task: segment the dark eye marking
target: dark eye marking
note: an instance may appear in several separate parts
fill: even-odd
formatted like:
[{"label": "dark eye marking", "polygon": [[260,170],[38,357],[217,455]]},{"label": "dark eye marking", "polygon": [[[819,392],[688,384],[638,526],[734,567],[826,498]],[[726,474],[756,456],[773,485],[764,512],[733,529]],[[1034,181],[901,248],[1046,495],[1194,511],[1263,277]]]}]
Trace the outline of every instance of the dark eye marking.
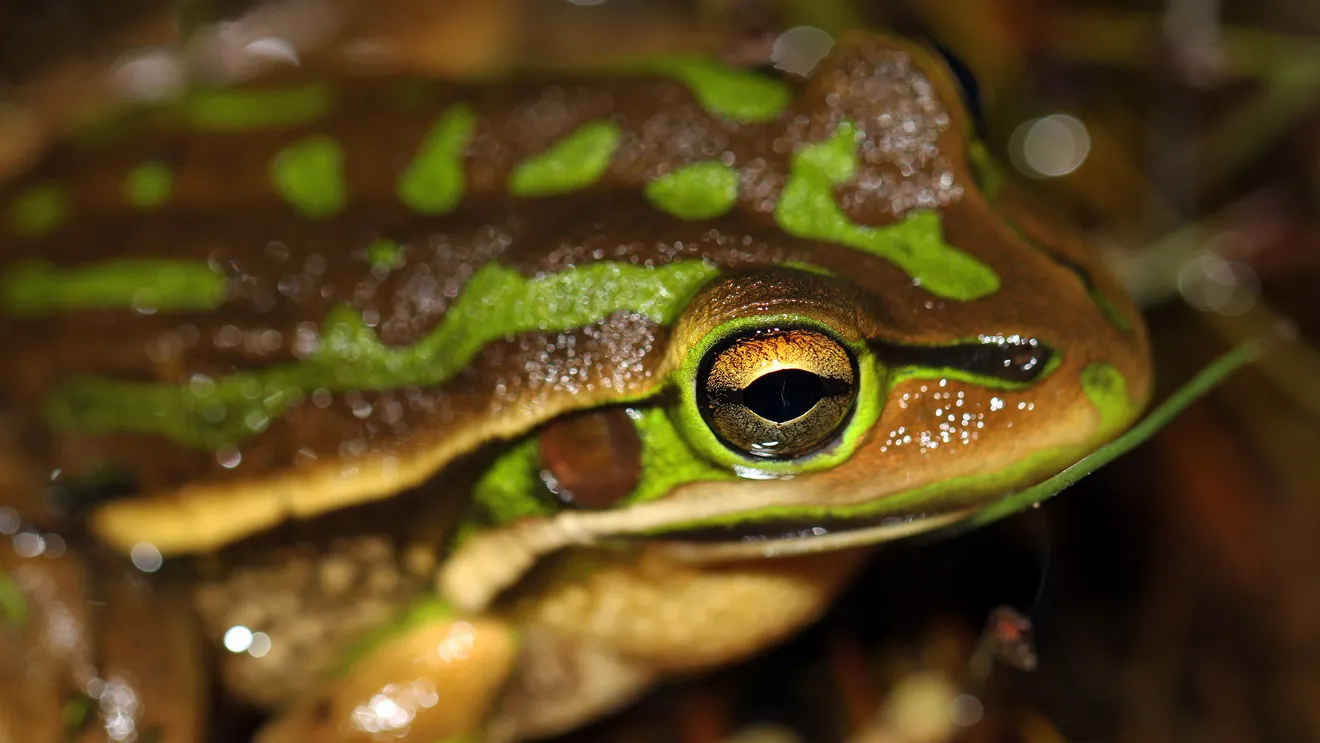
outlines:
[{"label": "dark eye marking", "polygon": [[980,86],[972,69],[957,55],[947,47],[932,39],[927,40],[941,57],[958,82],[964,105],[968,111],[978,138],[984,139],[987,129],[985,113]]},{"label": "dark eye marking", "polygon": [[1131,324],[1127,317],[1111,299],[1097,286],[1092,275],[1086,267],[1069,257],[1048,247],[1028,234],[1018,225],[1009,221],[1018,236],[1051,261],[1072,273],[1078,278],[1093,303],[1111,325],[1125,334],[1131,330]]},{"label": "dark eye marking", "polygon": [[978,340],[942,346],[904,346],[876,340],[870,343],[878,358],[892,369],[925,369],[935,373],[948,372],[1014,385],[1029,384],[1039,378],[1049,366],[1056,353],[1052,348],[1036,339],[1017,336],[987,336]]},{"label": "dark eye marking", "polygon": [[1087,293],[1109,323],[1122,332],[1127,332],[1131,330],[1131,325],[1127,318],[1112,301],[1096,284],[1090,273],[1085,267],[1068,257],[1038,245],[1036,246],[1053,261],[1078,277]]}]

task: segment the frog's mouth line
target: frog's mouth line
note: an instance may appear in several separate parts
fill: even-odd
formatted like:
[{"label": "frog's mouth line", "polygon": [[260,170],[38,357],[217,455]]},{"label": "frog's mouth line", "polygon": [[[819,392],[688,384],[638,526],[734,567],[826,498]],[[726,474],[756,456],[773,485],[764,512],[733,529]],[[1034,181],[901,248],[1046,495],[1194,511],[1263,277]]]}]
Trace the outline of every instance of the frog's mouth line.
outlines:
[{"label": "frog's mouth line", "polygon": [[687,562],[709,563],[757,558],[774,558],[870,546],[951,526],[974,514],[977,508],[900,517],[878,517],[871,519],[833,519],[803,521],[787,520],[765,521],[729,527],[711,527],[652,537],[653,544],[664,551],[667,556]]},{"label": "frog's mouth line", "polygon": [[767,521],[746,525],[745,530],[704,528],[666,534],[643,535],[646,528],[663,527],[667,520],[653,516],[651,524],[639,524],[634,513],[626,524],[622,519],[629,514],[568,512],[549,519],[525,519],[467,541],[445,564],[436,581],[439,592],[464,611],[474,612],[484,609],[494,597],[517,581],[540,557],[566,547],[599,545],[618,540],[635,544],[640,538],[652,549],[673,560],[694,563],[718,563],[791,556],[866,547],[950,526],[977,512],[976,508],[895,518],[804,522]]}]

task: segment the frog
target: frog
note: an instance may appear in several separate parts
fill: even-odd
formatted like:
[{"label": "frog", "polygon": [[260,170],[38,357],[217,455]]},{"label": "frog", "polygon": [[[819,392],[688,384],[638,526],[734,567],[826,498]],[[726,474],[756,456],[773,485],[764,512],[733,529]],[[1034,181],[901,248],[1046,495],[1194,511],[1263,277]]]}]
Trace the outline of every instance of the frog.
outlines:
[{"label": "frog", "polygon": [[[65,555],[83,559],[62,602],[36,590],[42,555],[0,561],[8,644],[29,660],[19,676],[68,666],[26,713],[50,740],[79,724],[173,741],[199,740],[209,713],[205,683],[267,713],[256,741],[462,740],[504,743],[555,736],[623,708],[664,680],[728,666],[778,643],[816,620],[880,544],[980,523],[1066,473],[1133,427],[1152,394],[1149,339],[1139,311],[1077,233],[1003,172],[978,133],[960,84],[936,50],[902,36],[870,31],[842,36],[809,74],[792,75],[681,56],[618,60],[589,71],[466,83],[391,76],[326,80],[278,77],[124,112],[77,132],[0,193],[0,328],[4,482],[13,538],[64,530]],[[98,594],[127,603],[103,643],[52,659],[32,649],[64,609]],[[136,652],[124,636],[169,638],[176,652]],[[82,711],[51,721],[56,693]],[[97,594],[98,570],[118,589]]]}]

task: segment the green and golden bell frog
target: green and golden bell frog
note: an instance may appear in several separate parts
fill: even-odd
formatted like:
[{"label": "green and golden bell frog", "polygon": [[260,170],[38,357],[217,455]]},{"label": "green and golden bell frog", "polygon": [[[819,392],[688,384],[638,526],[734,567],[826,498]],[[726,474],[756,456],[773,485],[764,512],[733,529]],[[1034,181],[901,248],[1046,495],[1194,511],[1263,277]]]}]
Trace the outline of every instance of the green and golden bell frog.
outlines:
[{"label": "green and golden bell frog", "polygon": [[[757,652],[817,618],[875,543],[1011,511],[1120,434],[1136,420],[1152,388],[1145,327],[1133,305],[1080,241],[1007,182],[975,134],[952,75],[930,51],[902,39],[865,34],[843,40],[806,80],[684,57],[613,65],[592,79],[529,80],[469,87],[412,79],[267,84],[240,90],[197,90],[167,105],[115,117],[77,134],[4,192],[0,297],[6,463],[65,494],[89,555],[108,548],[188,597],[228,693],[272,711],[260,741],[526,739],[567,730],[630,701],[660,678],[718,667]],[[40,496],[13,496],[11,511],[32,524],[50,523]],[[22,580],[7,578],[12,603],[22,601]],[[44,621],[35,599],[24,621]],[[143,698],[146,711],[176,703]]]}]

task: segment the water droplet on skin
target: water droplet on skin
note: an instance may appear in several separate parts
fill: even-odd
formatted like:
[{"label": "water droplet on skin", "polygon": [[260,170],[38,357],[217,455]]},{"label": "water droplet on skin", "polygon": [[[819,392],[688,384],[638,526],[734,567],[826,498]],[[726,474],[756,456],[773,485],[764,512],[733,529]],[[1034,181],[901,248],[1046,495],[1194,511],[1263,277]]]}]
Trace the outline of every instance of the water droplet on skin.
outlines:
[{"label": "water droplet on skin", "polygon": [[14,509],[7,507],[0,507],[0,534],[11,535],[19,528],[21,521],[17,513]]},{"label": "water droplet on skin", "polygon": [[249,412],[244,419],[244,425],[250,432],[259,433],[263,431],[268,427],[270,420],[268,416],[262,411],[255,410]]},{"label": "water droplet on skin", "polygon": [[57,559],[64,556],[67,551],[67,545],[63,538],[57,534],[51,533],[44,535],[45,543],[45,549],[44,553],[48,558]]},{"label": "water droplet on skin", "polygon": [[247,652],[252,644],[254,635],[252,631],[246,627],[241,625],[236,625],[230,627],[225,633],[223,639],[223,644],[226,649],[233,653],[240,653]]},{"label": "water droplet on skin", "polygon": [[244,46],[244,51],[256,60],[263,62],[276,62],[296,67],[300,65],[301,60],[297,50],[290,41],[277,37],[266,37],[253,40]]},{"label": "water droplet on skin", "polygon": [[254,658],[260,658],[266,655],[270,651],[272,643],[270,636],[263,632],[256,632],[251,635],[251,640],[246,651]]},{"label": "water droplet on skin", "polygon": [[216,458],[218,463],[226,469],[234,469],[242,462],[242,456],[238,449],[234,447],[225,447],[216,452]]},{"label": "water droplet on skin", "polygon": [[187,81],[183,63],[172,53],[163,49],[148,49],[126,56],[117,63],[112,73],[113,84],[125,98],[141,101],[158,101],[173,97],[181,93]]},{"label": "water droplet on skin", "polygon": [[135,291],[132,297],[130,304],[134,312],[141,315],[153,315],[157,312],[159,305],[159,296],[153,289],[142,288]]},{"label": "water droplet on skin", "polygon": [[11,545],[14,551],[19,557],[28,558],[36,557],[42,554],[45,550],[45,539],[39,534],[31,532],[23,532],[14,536],[11,541]]}]

